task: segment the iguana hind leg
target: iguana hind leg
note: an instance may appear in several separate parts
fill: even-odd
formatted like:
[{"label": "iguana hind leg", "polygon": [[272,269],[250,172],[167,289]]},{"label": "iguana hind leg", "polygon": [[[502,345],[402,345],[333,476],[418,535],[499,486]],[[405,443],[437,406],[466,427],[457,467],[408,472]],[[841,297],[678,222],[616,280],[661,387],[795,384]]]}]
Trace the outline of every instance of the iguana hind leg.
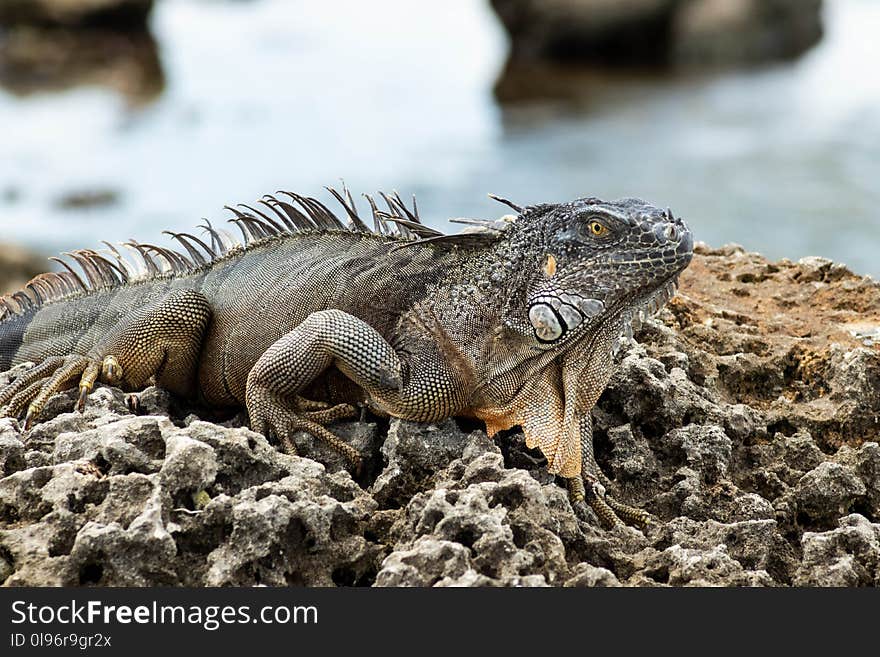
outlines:
[{"label": "iguana hind leg", "polygon": [[120,386],[130,391],[144,388],[152,379],[158,385],[174,393],[185,396],[191,394],[195,385],[195,375],[202,337],[210,317],[210,308],[204,296],[192,290],[178,290],[168,294],[161,299],[139,309],[120,322],[85,355],[71,355],[55,361],[40,374],[55,369],[36,391],[33,384],[18,393],[17,406],[21,404],[25,391],[32,396],[28,408],[25,423],[26,429],[38,419],[48,399],[54,394],[79,384],[80,394],[77,409],[83,410],[86,397],[98,381]]}]

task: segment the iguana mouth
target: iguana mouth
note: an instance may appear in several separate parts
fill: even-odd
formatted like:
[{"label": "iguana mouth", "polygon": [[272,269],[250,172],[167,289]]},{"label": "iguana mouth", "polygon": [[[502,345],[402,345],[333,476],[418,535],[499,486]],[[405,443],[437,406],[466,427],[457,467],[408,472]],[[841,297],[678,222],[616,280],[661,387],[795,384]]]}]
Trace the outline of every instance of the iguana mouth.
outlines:
[{"label": "iguana mouth", "polygon": [[614,353],[619,349],[624,339],[631,340],[635,332],[640,330],[646,319],[653,316],[677,293],[679,274],[677,274],[671,279],[658,289],[635,301],[632,307],[625,303],[619,304],[626,308],[623,312],[622,332],[614,344]]}]

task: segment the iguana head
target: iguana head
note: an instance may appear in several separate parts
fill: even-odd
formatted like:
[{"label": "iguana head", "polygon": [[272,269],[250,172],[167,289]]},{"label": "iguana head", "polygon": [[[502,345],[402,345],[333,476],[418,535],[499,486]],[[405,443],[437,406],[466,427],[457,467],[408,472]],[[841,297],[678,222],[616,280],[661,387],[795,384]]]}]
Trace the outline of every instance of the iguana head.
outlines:
[{"label": "iguana head", "polygon": [[489,434],[517,425],[522,427],[528,447],[539,447],[548,460],[548,471],[564,477],[576,477],[584,466],[584,446],[590,444],[590,413],[611,375],[615,340],[632,326],[633,320],[655,310],[672,295],[678,274],[692,261],[693,240],[687,225],[671,213],[634,198],[608,202],[589,197],[562,204],[544,204],[522,208],[500,197],[496,199],[517,210],[517,216],[480,224],[484,235],[494,239],[496,257],[489,266],[502,271],[497,294],[487,295],[485,303],[497,298],[501,305],[501,324],[494,333],[473,406],[473,415],[485,421]]},{"label": "iguana head", "polygon": [[518,221],[528,226],[528,232],[541,243],[537,272],[531,281],[527,293],[528,320],[539,343],[550,347],[575,338],[587,327],[606,317],[625,315],[631,317],[643,310],[653,311],[672,295],[678,274],[690,263],[693,251],[693,238],[687,225],[668,210],[662,210],[638,199],[625,199],[607,202],[594,198],[585,198],[562,204],[534,206],[524,210]]}]

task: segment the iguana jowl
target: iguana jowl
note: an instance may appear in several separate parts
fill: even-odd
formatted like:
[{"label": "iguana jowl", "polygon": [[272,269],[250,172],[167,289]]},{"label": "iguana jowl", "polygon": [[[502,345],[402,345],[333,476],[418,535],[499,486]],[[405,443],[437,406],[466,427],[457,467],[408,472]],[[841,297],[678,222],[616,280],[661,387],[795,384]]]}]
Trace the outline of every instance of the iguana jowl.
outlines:
[{"label": "iguana jowl", "polygon": [[691,261],[693,240],[685,223],[671,214],[634,198],[608,202],[593,198],[523,208],[499,198],[517,213],[492,222],[462,220],[475,225],[456,235],[444,235],[421,224],[414,204],[411,210],[396,196],[382,195],[389,210],[381,212],[369,196],[375,228],[369,229],[357,213],[350,193],[331,191],[346,211],[347,226],[319,201],[295,194],[263,197],[261,209],[245,205],[232,210],[245,239],[241,245],[207,223],[204,240],[190,234],[173,234],[187,253],[130,241],[133,262],[111,246],[104,254],[85,249],[69,254],[82,271],[61,260],[64,270],[36,277],[25,289],[0,301],[0,371],[29,360],[37,364],[0,391],[0,405],[6,415],[26,414],[26,427],[35,422],[49,397],[59,390],[80,385],[80,409],[97,381],[137,390],[151,383],[214,406],[246,406],[252,427],[293,450],[290,433],[303,429],[332,443],[356,465],[360,456],[325,427],[329,422],[355,414],[352,404],[363,402],[376,412],[418,421],[433,421],[456,415],[484,419],[489,433],[522,425],[529,447],[538,446],[548,460],[548,470],[567,479],[571,498],[580,510],[587,501],[605,524],[645,521],[645,512],[617,503],[605,493],[604,478],[593,456],[591,410],[611,375],[614,346],[640,316],[654,310],[672,295],[678,275]]}]

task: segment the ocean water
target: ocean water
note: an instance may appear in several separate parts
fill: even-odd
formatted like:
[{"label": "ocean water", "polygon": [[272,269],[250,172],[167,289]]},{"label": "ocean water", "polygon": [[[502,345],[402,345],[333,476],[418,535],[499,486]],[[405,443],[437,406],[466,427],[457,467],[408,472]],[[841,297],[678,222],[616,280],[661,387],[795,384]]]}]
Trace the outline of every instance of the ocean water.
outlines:
[{"label": "ocean water", "polygon": [[[495,217],[505,210],[485,197],[491,191],[524,204],[592,195],[608,198],[639,195],[688,219],[697,238],[716,245],[733,241],[774,258],[819,255],[847,263],[854,271],[880,276],[880,45],[880,3],[873,0],[826,0],[826,34],[821,43],[798,59],[751,70],[684,75],[579,70],[518,83],[518,100],[500,104],[492,90],[508,81],[506,36],[485,0],[455,0],[445,3],[267,0],[159,0],[151,21],[165,83],[158,96],[133,98],[100,81],[62,90],[40,90],[23,95],[0,87],[0,238],[50,252],[130,238],[159,241],[162,229],[191,229],[203,216],[223,221],[225,203],[248,202],[281,188],[318,196],[341,178],[356,192],[397,189],[402,195],[417,194],[424,221],[442,228],[451,216]],[[65,197],[86,193],[107,197],[100,203],[71,208]]]}]

